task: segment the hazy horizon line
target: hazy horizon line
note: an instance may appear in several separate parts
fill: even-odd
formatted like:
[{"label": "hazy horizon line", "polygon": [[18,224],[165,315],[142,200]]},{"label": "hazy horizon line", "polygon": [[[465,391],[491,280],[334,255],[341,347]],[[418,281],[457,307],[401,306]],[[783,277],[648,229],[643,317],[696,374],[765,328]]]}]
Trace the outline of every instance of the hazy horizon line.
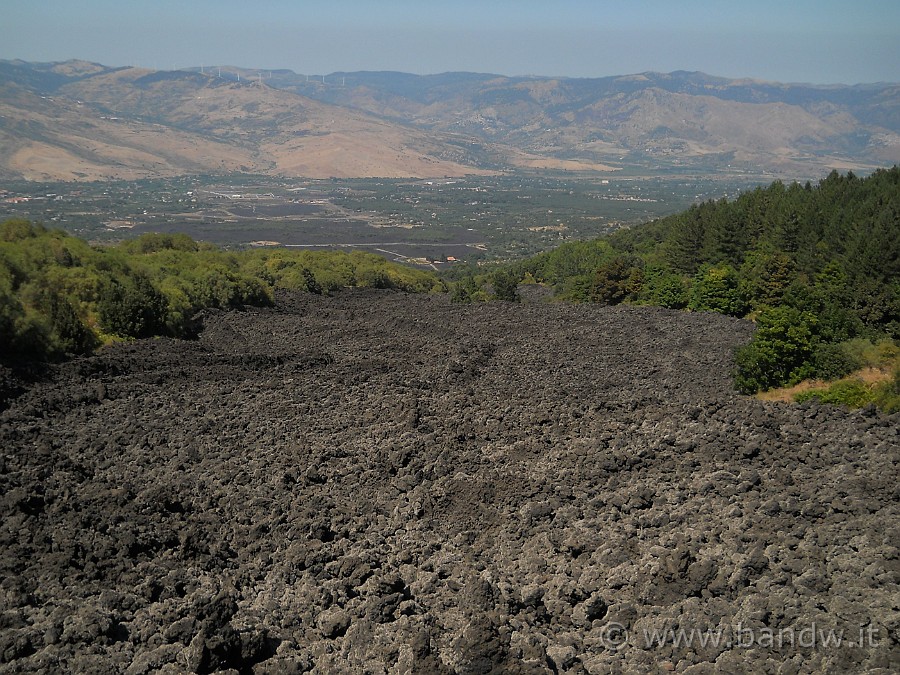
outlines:
[{"label": "hazy horizon line", "polygon": [[645,70],[592,76],[584,75],[549,74],[531,73],[511,74],[487,70],[469,70],[453,69],[430,72],[417,72],[413,70],[383,69],[334,70],[329,72],[304,73],[285,66],[269,67],[244,66],[232,64],[194,64],[182,66],[175,64],[170,68],[138,63],[116,65],[77,56],[61,60],[34,60],[17,57],[0,59],[8,63],[18,62],[32,64],[61,64],[73,62],[83,62],[114,69],[137,68],[160,72],[198,71],[209,68],[231,68],[243,71],[268,72],[290,72],[297,75],[321,78],[338,75],[350,75],[360,73],[387,73],[420,77],[434,77],[457,74],[501,77],[509,79],[582,80],[599,80],[648,75],[698,74],[713,78],[734,82],[746,81],[763,84],[777,84],[799,86],[826,87],[850,87],[884,85],[900,85],[900,81],[882,80],[874,80],[854,82],[841,82],[785,81],[749,75],[739,76],[722,75],[703,70],[683,68],[675,68],[671,70]]}]

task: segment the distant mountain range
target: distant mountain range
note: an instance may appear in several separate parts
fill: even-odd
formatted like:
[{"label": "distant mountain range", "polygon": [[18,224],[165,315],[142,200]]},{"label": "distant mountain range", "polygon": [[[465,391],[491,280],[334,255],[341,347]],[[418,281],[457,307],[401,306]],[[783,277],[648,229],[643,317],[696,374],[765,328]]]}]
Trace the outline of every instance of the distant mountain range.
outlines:
[{"label": "distant mountain range", "polygon": [[310,77],[287,70],[261,71],[227,66],[174,71],[108,67],[90,62],[36,63],[0,60],[0,177],[39,180],[84,180],[234,172],[313,177],[434,177],[516,170],[603,172],[621,170],[634,174],[743,172],[781,176],[819,176],[832,168],[863,170],[900,162],[900,84],[814,86],[725,79],[692,72],[652,73],[594,79],[519,77],[464,73],[423,76],[389,72],[359,72]]}]

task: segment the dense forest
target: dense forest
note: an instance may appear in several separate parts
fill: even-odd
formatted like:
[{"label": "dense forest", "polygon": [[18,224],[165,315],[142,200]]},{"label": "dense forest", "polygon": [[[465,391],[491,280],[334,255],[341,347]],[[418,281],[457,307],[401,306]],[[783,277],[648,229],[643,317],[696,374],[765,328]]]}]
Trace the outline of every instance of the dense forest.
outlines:
[{"label": "dense forest", "polygon": [[45,359],[89,352],[103,344],[118,340],[162,335],[185,336],[193,333],[196,315],[201,309],[272,305],[276,288],[297,289],[322,294],[346,287],[394,288],[414,292],[442,291],[447,289],[434,275],[392,263],[379,256],[360,252],[306,251],[263,249],[232,253],[193,240],[185,235],[148,234],[113,247],[93,247],[81,239],[22,220],[8,220],[0,225],[0,359]]},{"label": "dense forest", "polygon": [[[755,320],[758,330],[752,342],[736,352],[736,385],[744,394],[797,383],[808,378],[835,380],[866,365],[896,364],[900,331],[900,167],[892,167],[863,178],[833,172],[816,185],[776,183],[744,193],[734,200],[708,201],[676,215],[590,241],[572,243],[489,273],[472,273],[455,282],[451,290],[455,301],[468,301],[492,296],[515,300],[517,282],[551,284],[558,299],[614,304],[628,302],[699,311],[714,311]],[[895,372],[892,393],[879,390],[874,397],[898,396]],[[851,386],[850,398],[859,401],[862,393]]]}]

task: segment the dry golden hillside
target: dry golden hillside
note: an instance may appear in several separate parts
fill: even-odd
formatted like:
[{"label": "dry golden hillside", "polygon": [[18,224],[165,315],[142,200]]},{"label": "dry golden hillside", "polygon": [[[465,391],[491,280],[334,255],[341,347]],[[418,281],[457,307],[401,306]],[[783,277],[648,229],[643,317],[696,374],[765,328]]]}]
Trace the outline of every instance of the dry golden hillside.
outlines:
[{"label": "dry golden hillside", "polygon": [[0,129],[0,147],[3,151],[1,174],[35,180],[87,180],[238,171],[312,177],[436,177],[486,173],[468,162],[463,142],[447,143],[447,135],[430,133],[250,82],[229,82],[190,73],[160,73],[139,69],[127,69],[101,73],[63,86],[51,97],[8,83],[0,89],[0,113],[7,123]]},{"label": "dry golden hillside", "polygon": [[135,68],[111,68],[83,61],[47,64],[0,60],[0,175],[33,179],[129,178],[197,173],[247,172],[305,177],[441,177],[519,169],[602,173],[623,168],[642,173],[676,170],[708,174],[731,171],[782,174],[790,177],[818,175],[832,168],[862,170],[900,162],[900,86],[819,87],[716,78],[699,73],[651,73],[599,79],[519,78],[463,73],[421,76],[398,73],[346,73],[313,80],[286,70],[263,73],[231,67],[192,71],[157,71]]}]

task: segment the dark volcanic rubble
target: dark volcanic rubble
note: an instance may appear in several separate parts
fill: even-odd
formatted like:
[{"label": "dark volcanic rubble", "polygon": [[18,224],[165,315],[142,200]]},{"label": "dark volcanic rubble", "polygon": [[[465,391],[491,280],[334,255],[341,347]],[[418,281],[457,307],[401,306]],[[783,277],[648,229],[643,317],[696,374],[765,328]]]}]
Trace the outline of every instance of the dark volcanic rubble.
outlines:
[{"label": "dark volcanic rubble", "polygon": [[[766,403],[734,394],[729,377],[731,350],[749,338],[753,325],[718,315],[680,313],[656,308],[496,304],[454,306],[444,298],[358,291],[333,297],[283,296],[277,309],[206,313],[198,341],[154,340],[122,345],[55,367],[49,377],[8,401],[0,417],[2,528],[0,587],[0,672],[317,672],[322,673],[892,672],[900,662],[898,419],[873,411]],[[694,642],[674,644],[679,629]]]}]

